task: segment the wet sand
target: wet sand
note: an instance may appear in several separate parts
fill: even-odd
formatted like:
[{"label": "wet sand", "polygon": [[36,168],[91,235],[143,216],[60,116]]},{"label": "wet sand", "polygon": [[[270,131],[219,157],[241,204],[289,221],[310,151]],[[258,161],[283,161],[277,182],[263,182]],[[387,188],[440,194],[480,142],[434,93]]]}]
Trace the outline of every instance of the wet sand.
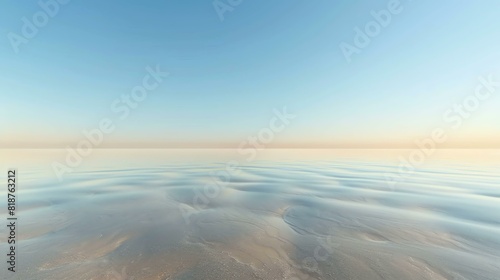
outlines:
[{"label": "wet sand", "polygon": [[[397,155],[405,155],[406,151],[263,151],[257,161],[250,162],[228,151],[208,151],[200,150],[170,151],[96,150],[73,172],[58,181],[50,166],[53,160],[64,160],[64,151],[50,150],[5,151],[0,151],[2,168],[15,167],[19,170],[19,228],[18,271],[13,278],[2,265],[1,279],[311,279],[500,279],[500,151],[441,151],[396,186],[387,184],[385,174],[398,172]],[[235,159],[239,166],[229,171],[226,162]],[[1,239],[0,252],[7,252],[7,243]],[[2,206],[0,219],[5,220],[7,211]],[[2,226],[1,236],[7,236]]]}]

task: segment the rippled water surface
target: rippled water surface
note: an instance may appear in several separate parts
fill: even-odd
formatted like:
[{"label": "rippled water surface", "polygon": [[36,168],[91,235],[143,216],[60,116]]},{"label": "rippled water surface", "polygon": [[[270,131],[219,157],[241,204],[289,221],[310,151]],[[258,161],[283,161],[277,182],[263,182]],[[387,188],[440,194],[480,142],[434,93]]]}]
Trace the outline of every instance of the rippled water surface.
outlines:
[{"label": "rippled water surface", "polygon": [[[407,157],[409,151],[313,151],[301,150],[261,151],[257,159],[250,161],[235,152],[218,150],[190,150],[182,151],[160,150],[137,151],[129,150],[95,150],[59,182],[51,166],[54,161],[64,162],[67,152],[56,150],[5,150],[0,152],[3,171],[12,166],[18,169],[19,192],[18,271],[14,276],[7,273],[4,263],[0,274],[2,279],[292,279],[500,279],[500,150],[470,151],[439,151],[428,159],[411,174],[402,173],[398,156]],[[395,174],[404,175],[396,185],[387,181]],[[0,248],[3,255],[7,250],[6,239],[2,238]],[[5,222],[6,208],[1,207],[1,219]],[[2,236],[8,235],[2,226]],[[2,187],[2,198],[7,192]]]}]

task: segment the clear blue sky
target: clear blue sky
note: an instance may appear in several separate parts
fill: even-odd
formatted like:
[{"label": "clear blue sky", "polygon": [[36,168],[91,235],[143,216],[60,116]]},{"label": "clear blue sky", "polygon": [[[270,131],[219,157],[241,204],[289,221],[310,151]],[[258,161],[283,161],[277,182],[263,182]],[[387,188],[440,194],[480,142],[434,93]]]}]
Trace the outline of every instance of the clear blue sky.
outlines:
[{"label": "clear blue sky", "polygon": [[[97,127],[100,119],[108,117],[116,121],[116,131],[106,139],[106,143],[164,143],[188,141],[202,143],[238,143],[267,126],[274,109],[285,106],[297,116],[287,128],[276,137],[276,143],[401,143],[411,143],[413,139],[427,135],[437,126],[451,126],[443,122],[442,114],[455,103],[473,93],[479,77],[494,74],[500,81],[500,1],[485,1],[428,0],[400,1],[401,13],[393,14],[390,22],[348,63],[339,46],[343,42],[354,44],[355,27],[363,28],[374,18],[369,12],[385,9],[390,1],[276,0],[244,0],[220,20],[211,0],[113,1],[92,1],[74,0],[65,5],[26,43],[18,46],[19,52],[15,53],[8,36],[11,32],[22,35],[23,17],[30,19],[41,9],[37,1],[5,0],[0,11],[0,92],[2,99],[0,118],[0,145],[10,145],[15,142],[32,143],[73,143],[82,137],[82,130]],[[454,133],[456,141],[485,143],[493,139],[500,140],[500,96],[492,96]],[[148,65],[161,67],[171,75],[123,121],[109,108],[114,100],[141,83]]]}]

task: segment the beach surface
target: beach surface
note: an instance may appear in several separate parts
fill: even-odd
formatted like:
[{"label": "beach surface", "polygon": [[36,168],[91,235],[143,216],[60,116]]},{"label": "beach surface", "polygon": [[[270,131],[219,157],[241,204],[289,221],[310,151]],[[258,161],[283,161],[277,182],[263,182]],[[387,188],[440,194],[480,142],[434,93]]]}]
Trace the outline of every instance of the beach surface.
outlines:
[{"label": "beach surface", "polygon": [[[254,161],[231,150],[95,150],[59,180],[52,167],[54,162],[64,163],[67,155],[65,150],[0,150],[3,179],[8,168],[16,168],[18,173],[18,226],[17,273],[10,273],[3,261],[0,279],[135,279],[461,279],[500,279],[500,150],[439,150],[410,172],[401,167],[400,157],[407,158],[411,150],[262,150]],[[6,237],[0,240],[0,253],[8,252]],[[0,220],[7,221],[6,207],[1,207]],[[7,236],[7,229],[2,225],[1,236]],[[6,197],[6,188],[1,188],[1,196]]]}]

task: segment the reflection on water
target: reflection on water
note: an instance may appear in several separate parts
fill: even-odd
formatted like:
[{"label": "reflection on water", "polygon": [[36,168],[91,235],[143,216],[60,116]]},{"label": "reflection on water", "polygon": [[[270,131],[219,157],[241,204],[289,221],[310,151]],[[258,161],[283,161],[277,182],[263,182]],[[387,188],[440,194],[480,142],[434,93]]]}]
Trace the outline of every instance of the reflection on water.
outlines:
[{"label": "reflection on water", "polygon": [[[498,151],[467,152],[462,158],[451,151],[439,154],[394,188],[387,184],[385,174],[397,171],[396,155],[404,152],[325,152],[280,151],[261,155],[260,161],[250,162],[236,158],[227,151],[145,151],[96,151],[78,168],[59,182],[50,168],[51,161],[65,157],[60,151],[32,151],[2,151],[2,167],[16,167],[19,171],[19,212],[20,222],[17,279],[448,279],[500,279],[500,157]],[[232,158],[237,159],[238,167],[228,172],[226,162]],[[0,251],[6,252],[7,244],[1,240]],[[2,206],[1,217],[5,221],[6,211]],[[4,266],[0,275],[9,276]]]}]

